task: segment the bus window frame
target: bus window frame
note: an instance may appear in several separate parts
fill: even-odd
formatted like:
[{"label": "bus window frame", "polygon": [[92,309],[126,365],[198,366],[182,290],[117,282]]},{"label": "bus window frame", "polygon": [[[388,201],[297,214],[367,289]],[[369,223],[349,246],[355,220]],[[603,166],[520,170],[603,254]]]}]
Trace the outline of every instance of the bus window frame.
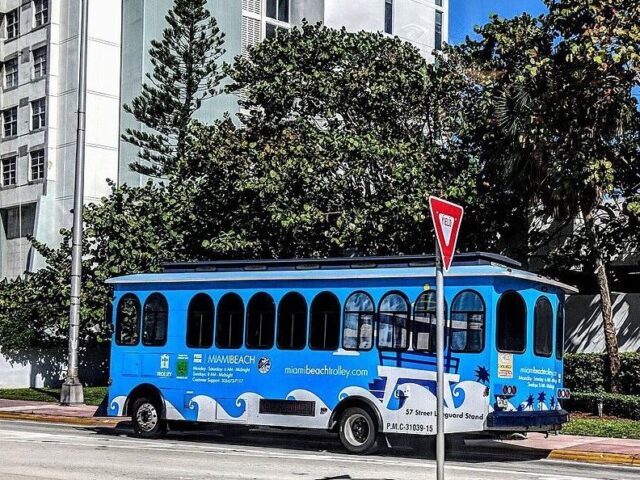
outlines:
[{"label": "bus window frame", "polygon": [[[559,301],[555,318],[556,325],[555,326],[555,341],[554,346],[555,350],[555,356],[558,361],[563,361],[565,353],[565,340],[566,318],[566,311],[565,307],[566,305],[565,301]],[[560,340],[558,329],[560,324],[559,320],[562,319],[561,325],[562,325],[561,329],[562,335]],[[560,346],[560,351],[558,351],[558,346]],[[559,340],[562,343],[558,344]]]},{"label": "bus window frame", "polygon": [[[209,349],[213,346],[215,342],[216,321],[216,306],[214,301],[211,295],[203,291],[199,291],[193,295],[189,301],[187,308],[185,322],[184,327],[185,337],[185,344],[186,348],[191,349]],[[200,296],[206,296],[209,300],[211,302],[212,310],[211,329],[212,327],[212,340],[211,345],[207,346],[201,345],[189,345],[189,321],[191,306],[195,299]]]},{"label": "bus window frame", "polygon": [[[495,320],[496,329],[495,346],[497,351],[501,353],[522,354],[526,353],[528,340],[528,308],[527,303],[523,295],[517,290],[510,289],[501,293],[497,303],[496,304],[496,322]],[[509,293],[513,293],[519,296],[524,306],[524,339],[523,343],[524,345],[523,349],[519,351],[513,350],[505,350],[499,348],[499,326],[500,318],[499,314],[500,310],[500,305],[503,300],[505,295]]]},{"label": "bus window frame", "polygon": [[[245,309],[244,320],[244,347],[249,350],[265,350],[265,351],[273,349],[276,343],[278,306],[275,301],[272,295],[264,291],[260,291],[251,295]],[[262,296],[268,297],[273,305],[273,332],[271,337],[269,346],[253,345],[249,345],[249,329],[250,309],[252,301]],[[260,331],[262,331],[262,322],[260,325]]]},{"label": "bus window frame", "polygon": [[[347,351],[358,351],[367,352],[372,350],[376,343],[377,319],[377,315],[375,302],[370,294],[363,290],[357,290],[350,293],[345,300],[343,310],[342,308],[341,340],[340,344],[343,349]],[[371,347],[367,348],[362,348],[359,346],[355,348],[349,348],[344,346],[344,340],[345,338],[344,333],[347,314],[354,314],[358,315],[358,332],[359,334],[361,326],[360,319],[362,315],[372,315]],[[349,299],[356,294],[363,294],[367,296],[373,306],[373,311],[347,311],[346,309]],[[360,337],[358,334],[358,343]]]},{"label": "bus window frame", "polygon": [[[241,295],[233,291],[228,291],[220,296],[218,300],[218,306],[215,310],[214,340],[213,344],[217,350],[238,350],[244,347],[245,335],[245,320],[247,307]],[[236,297],[240,302],[242,309],[240,312],[236,311],[232,311],[231,313],[240,313],[241,317],[241,321],[239,322],[242,328],[242,331],[240,336],[241,340],[240,345],[236,347],[234,346],[223,346],[218,342],[219,338],[218,331],[220,319],[219,316],[221,310],[220,306],[227,297]]]},{"label": "bus window frame", "polygon": [[[142,305],[141,326],[141,342],[143,346],[148,347],[165,347],[168,340],[169,317],[170,309],[168,300],[165,294],[158,291],[155,291],[148,296],[145,300],[143,307]],[[150,300],[155,296],[162,298],[166,307],[165,333],[163,343],[145,343],[144,336],[145,329],[146,311],[146,307]]]},{"label": "bus window frame", "polygon": [[[339,298],[333,291],[327,290],[322,290],[315,295],[309,305],[308,328],[307,345],[309,350],[323,352],[334,352],[339,350],[341,346],[342,338],[342,305]],[[312,334],[311,336],[313,319],[313,304],[317,298],[326,294],[331,295],[336,301],[338,305],[338,335],[337,344],[335,349],[321,348],[314,348],[311,343]]]},{"label": "bus window frame", "polygon": [[[410,343],[413,350],[417,352],[430,353],[436,353],[437,349],[437,341],[436,337],[437,333],[434,333],[432,341],[431,334],[429,341],[429,349],[423,349],[417,347],[417,327],[416,314],[418,310],[416,307],[421,297],[432,294],[436,295],[436,289],[432,290],[424,291],[418,295],[414,304],[413,309],[411,335],[412,335],[412,339]],[[444,341],[444,347],[446,350],[448,343],[448,322],[449,319],[448,314],[448,304],[445,299],[444,306],[445,332]],[[437,328],[437,312],[435,309],[433,313],[434,319],[434,323],[429,324]],[[424,313],[429,313],[429,311],[425,309]]]},{"label": "bus window frame", "polygon": [[[116,318],[115,333],[115,341],[116,345],[126,347],[132,347],[140,345],[141,339],[141,330],[142,308],[139,296],[132,292],[128,292],[122,295],[118,301],[118,305],[115,312]],[[135,343],[122,343],[120,340],[122,330],[119,312],[120,312],[120,305],[128,298],[132,298],[135,300],[137,307],[136,306],[137,313],[136,317],[137,335],[137,339]]]},{"label": "bus window frame", "polygon": [[[454,296],[449,313],[449,334],[450,338],[449,342],[451,353],[477,354],[483,353],[486,348],[487,314],[487,306],[483,296],[480,292],[472,288],[467,288],[460,291]],[[468,351],[468,341],[469,323],[468,316],[472,314],[482,314],[483,318],[482,327],[482,348],[479,350]],[[455,313],[466,314],[467,318],[466,322],[467,326],[466,330],[467,334],[467,341],[463,350],[454,349],[453,344],[453,335],[454,331],[453,324],[453,317]],[[458,311],[454,310],[455,303],[459,296],[467,292],[475,294],[479,298],[483,308],[482,311],[475,310],[471,311]]]},{"label": "bus window frame", "polygon": [[[553,306],[549,298],[544,295],[542,295],[537,298],[534,306],[533,321],[533,345],[534,355],[543,358],[549,358],[553,355],[554,345],[554,317]],[[551,313],[550,318],[550,344],[549,353],[539,353],[537,342],[538,310],[538,305],[545,302],[547,303]]]},{"label": "bus window frame", "polygon": [[[378,305],[376,316],[376,345],[379,351],[394,351],[399,352],[408,351],[411,345],[411,339],[410,339],[412,328],[410,324],[412,317],[412,307],[407,296],[401,291],[397,290],[393,290],[383,294]],[[398,313],[393,311],[382,311],[381,308],[382,303],[389,295],[397,294],[403,298],[407,307],[406,313],[407,317],[406,336],[406,346],[399,348],[380,346],[380,327],[382,323],[379,318],[383,314],[393,314]]]},{"label": "bus window frame", "polygon": [[[276,349],[284,351],[300,351],[306,348],[308,342],[307,333],[308,335],[309,312],[310,307],[304,295],[297,291],[289,291],[282,296],[278,302],[276,307],[275,344]],[[289,296],[297,296],[304,302],[305,308],[305,317],[304,334],[305,336],[302,348],[283,347],[279,342],[280,322],[280,311],[283,301]]]}]

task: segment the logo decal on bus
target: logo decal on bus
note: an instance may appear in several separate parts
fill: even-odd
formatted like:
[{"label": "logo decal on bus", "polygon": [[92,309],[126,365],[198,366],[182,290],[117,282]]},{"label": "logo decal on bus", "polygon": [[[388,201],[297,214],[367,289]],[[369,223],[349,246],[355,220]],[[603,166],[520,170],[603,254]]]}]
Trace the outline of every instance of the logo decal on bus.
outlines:
[{"label": "logo decal on bus", "polygon": [[271,363],[270,359],[266,357],[263,357],[259,360],[258,365],[258,369],[260,373],[265,374],[269,372],[271,368]]}]

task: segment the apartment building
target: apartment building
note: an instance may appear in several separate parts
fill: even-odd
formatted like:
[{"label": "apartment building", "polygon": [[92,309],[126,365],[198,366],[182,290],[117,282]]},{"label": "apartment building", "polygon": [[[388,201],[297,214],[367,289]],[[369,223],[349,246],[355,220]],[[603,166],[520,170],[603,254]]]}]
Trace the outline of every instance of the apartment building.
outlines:
[{"label": "apartment building", "polygon": [[[234,57],[245,52],[248,47],[268,37],[277,36],[279,29],[287,29],[301,24],[304,19],[311,23],[320,23],[333,28],[345,27],[349,31],[362,31],[381,32],[398,37],[416,46],[427,59],[432,59],[434,50],[439,49],[448,37],[449,0],[208,0],[207,6],[225,34],[225,45],[226,53],[222,60],[231,63]],[[159,38],[166,25],[164,17],[174,0],[123,0],[122,71],[121,95],[123,103],[128,103],[140,93],[146,75],[152,68],[148,52],[151,40]],[[198,114],[204,121],[219,118],[225,113],[233,115],[239,111],[236,97],[232,95],[220,95],[204,103]],[[136,160],[136,148],[121,141],[118,178],[119,182],[134,186],[143,184],[147,179],[130,170],[129,165]],[[121,110],[121,133],[128,128],[144,129],[130,114]]]},{"label": "apartment building", "polygon": [[[1,63],[0,114],[0,213],[2,224],[0,231],[0,278],[13,278],[42,266],[43,261],[33,250],[27,237],[31,236],[51,246],[59,245],[61,228],[70,228],[72,220],[76,141],[80,14],[80,0],[0,0],[0,59]],[[95,201],[108,192],[107,178],[117,179],[120,104],[119,99],[120,74],[121,0],[91,0],[90,5],[88,63],[87,125],[85,201]]]}]

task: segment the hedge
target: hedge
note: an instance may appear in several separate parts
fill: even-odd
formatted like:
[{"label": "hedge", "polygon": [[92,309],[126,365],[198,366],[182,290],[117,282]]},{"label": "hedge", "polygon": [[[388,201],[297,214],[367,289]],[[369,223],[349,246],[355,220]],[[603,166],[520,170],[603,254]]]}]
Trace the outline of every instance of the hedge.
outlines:
[{"label": "hedge", "polygon": [[[575,392],[606,392],[605,372],[606,363],[606,353],[581,353],[579,354],[566,354],[564,361],[564,386]],[[617,381],[621,394],[632,395],[640,395],[640,353],[630,352],[620,353],[621,366]]]},{"label": "hedge", "polygon": [[570,400],[564,400],[561,405],[570,412],[582,412],[598,414],[598,401],[602,398],[603,406],[603,414],[609,416],[613,416],[635,420],[640,420],[640,396],[602,393],[594,393],[572,392],[572,396]]}]

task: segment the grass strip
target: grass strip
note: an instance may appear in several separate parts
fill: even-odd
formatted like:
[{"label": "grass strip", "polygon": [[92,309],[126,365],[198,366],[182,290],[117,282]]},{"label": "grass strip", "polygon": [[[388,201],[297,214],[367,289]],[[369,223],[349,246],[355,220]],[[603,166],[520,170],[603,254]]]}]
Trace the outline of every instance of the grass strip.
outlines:
[{"label": "grass strip", "polygon": [[[21,388],[19,389],[0,389],[0,399],[5,399],[29,401],[59,402],[61,388]],[[84,387],[84,397],[86,405],[98,406],[107,394],[107,387]]]},{"label": "grass strip", "polygon": [[572,418],[570,422],[564,425],[561,434],[602,437],[636,439],[640,439],[640,421],[621,419],[580,418]]}]

